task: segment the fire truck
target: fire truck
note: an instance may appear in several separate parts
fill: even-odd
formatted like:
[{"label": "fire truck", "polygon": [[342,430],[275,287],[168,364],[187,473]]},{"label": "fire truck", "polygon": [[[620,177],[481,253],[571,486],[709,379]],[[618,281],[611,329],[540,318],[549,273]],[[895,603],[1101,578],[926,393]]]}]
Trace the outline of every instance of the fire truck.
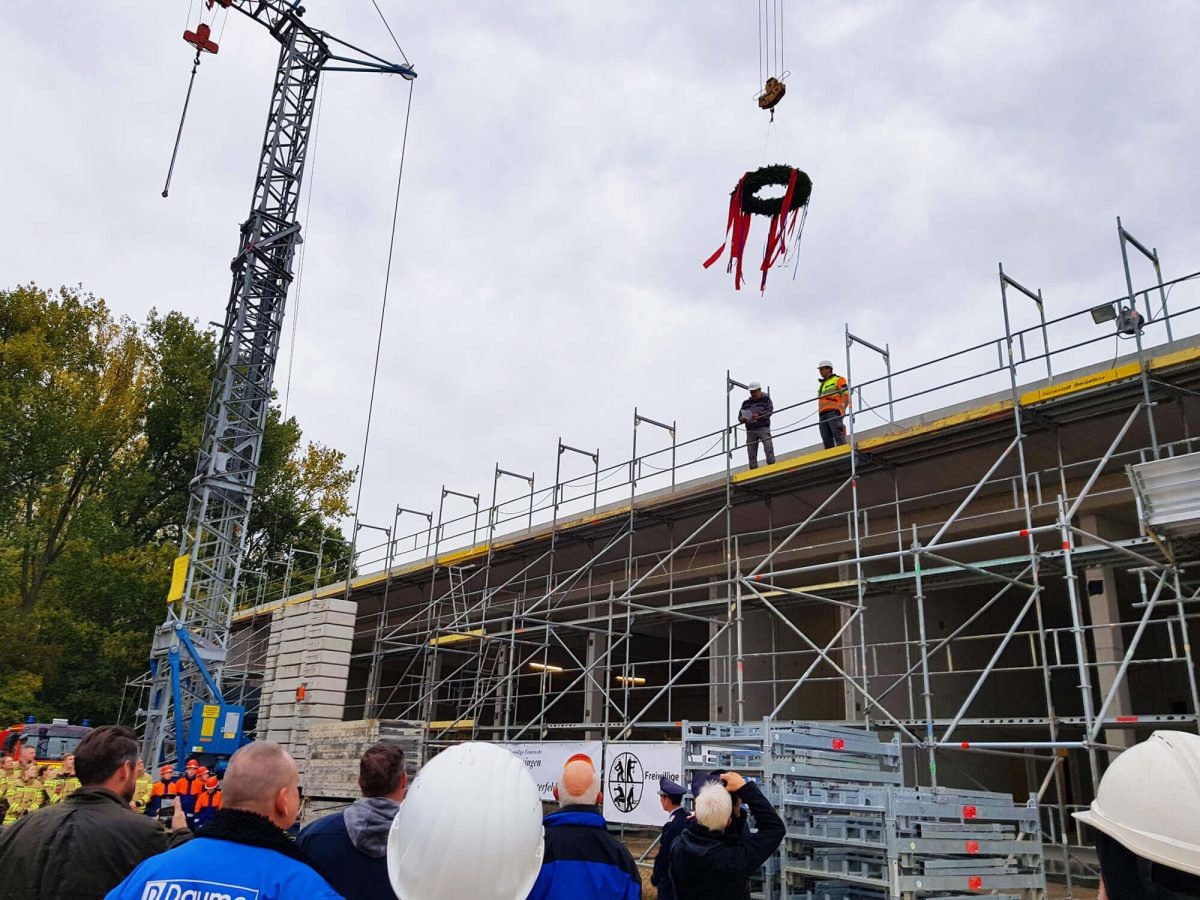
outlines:
[{"label": "fire truck", "polygon": [[78,725],[71,725],[66,718],[55,718],[49,723],[39,723],[31,715],[25,723],[17,724],[0,731],[0,759],[7,757],[19,758],[23,746],[31,746],[35,749],[36,761],[40,764],[58,765],[65,754],[73,752],[79,743],[91,728],[87,719]]}]

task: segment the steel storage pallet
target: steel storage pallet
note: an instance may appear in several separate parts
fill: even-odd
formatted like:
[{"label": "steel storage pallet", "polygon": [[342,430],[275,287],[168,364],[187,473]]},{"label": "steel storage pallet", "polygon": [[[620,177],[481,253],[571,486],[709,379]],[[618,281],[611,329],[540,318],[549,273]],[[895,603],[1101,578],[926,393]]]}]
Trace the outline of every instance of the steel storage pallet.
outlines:
[{"label": "steel storage pallet", "polygon": [[895,900],[984,896],[1037,900],[1045,896],[1044,856],[1037,805],[1016,803],[1010,795],[984,791],[905,787],[899,742],[884,742],[873,732],[812,722],[767,722],[742,725],[683,722],[683,773],[686,780],[715,769],[733,769],[756,781],[784,819],[787,831],[782,845],[752,885],[754,896],[773,900]]}]

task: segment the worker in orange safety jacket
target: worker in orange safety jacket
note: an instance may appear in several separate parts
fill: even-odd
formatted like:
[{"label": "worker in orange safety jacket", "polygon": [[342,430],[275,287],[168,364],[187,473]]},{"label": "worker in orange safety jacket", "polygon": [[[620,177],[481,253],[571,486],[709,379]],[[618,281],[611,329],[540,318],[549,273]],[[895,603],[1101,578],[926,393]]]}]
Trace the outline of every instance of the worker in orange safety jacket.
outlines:
[{"label": "worker in orange safety jacket", "polygon": [[205,780],[203,792],[196,798],[194,828],[201,828],[214,818],[217,812],[221,807],[221,793],[219,781],[215,776],[210,776]]},{"label": "worker in orange safety jacket", "polygon": [[846,444],[846,435],[843,420],[850,407],[850,394],[846,380],[842,377],[834,373],[831,361],[822,359],[818,365],[819,378],[818,405],[820,433],[825,449]]},{"label": "worker in orange safety jacket", "polygon": [[172,765],[168,764],[160,767],[160,780],[152,785],[150,797],[145,810],[145,814],[153,817],[158,815],[164,797],[173,794],[172,787],[175,776],[175,771]]},{"label": "worker in orange safety jacket", "polygon": [[172,792],[176,797],[176,802],[180,804],[190,827],[194,817],[196,799],[203,791],[203,780],[199,776],[199,763],[194,759],[188,759],[185,768],[185,774],[176,780],[172,785]]}]

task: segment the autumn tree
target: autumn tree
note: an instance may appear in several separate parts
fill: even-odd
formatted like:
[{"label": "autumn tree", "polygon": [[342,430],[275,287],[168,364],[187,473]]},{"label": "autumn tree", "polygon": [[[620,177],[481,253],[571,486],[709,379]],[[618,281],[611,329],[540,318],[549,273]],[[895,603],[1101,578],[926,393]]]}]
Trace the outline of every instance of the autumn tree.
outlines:
[{"label": "autumn tree", "polygon": [[[177,553],[209,395],[216,349],[215,335],[179,313],[150,313],[144,325],[115,317],[103,301],[79,290],[46,291],[30,284],[0,293],[0,720],[29,713],[108,721],[116,718],[123,683],[146,667],[151,632],[163,619],[172,558]],[[292,548],[315,550],[323,541],[340,541],[337,521],[347,513],[354,474],[339,451],[304,440],[299,423],[272,408],[267,423],[248,540],[247,568],[262,568]]]}]

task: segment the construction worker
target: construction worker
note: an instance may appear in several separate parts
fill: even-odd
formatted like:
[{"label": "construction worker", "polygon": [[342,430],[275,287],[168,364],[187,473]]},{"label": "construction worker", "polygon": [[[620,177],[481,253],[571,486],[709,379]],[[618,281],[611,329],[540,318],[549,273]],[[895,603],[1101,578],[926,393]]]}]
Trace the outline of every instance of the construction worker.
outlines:
[{"label": "construction worker", "polygon": [[198,777],[199,765],[195,759],[188,759],[185,768],[185,774],[175,781],[172,786],[172,792],[177,798],[176,802],[180,804],[187,819],[190,828],[193,824],[193,820],[196,799],[203,790],[203,781]]},{"label": "construction worker", "polygon": [[140,813],[145,813],[152,796],[154,784],[145,771],[144,762],[139,758],[136,763],[135,771],[136,775],[136,781],[134,797],[131,803],[131,808]]},{"label": "construction worker", "polygon": [[676,895],[670,877],[669,865],[671,845],[687,825],[688,813],[681,805],[687,788],[662,776],[659,781],[659,793],[661,808],[668,813],[668,818],[662,829],[658,853],[654,863],[651,879],[651,883],[656,887],[659,900],[676,900]]},{"label": "construction worker", "polygon": [[739,411],[738,420],[746,426],[746,447],[748,455],[749,469],[755,469],[758,465],[758,444],[762,444],[765,454],[767,466],[773,464],[775,460],[772,437],[770,429],[770,418],[773,412],[772,398],[763,391],[759,382],[753,381],[748,384],[749,397],[743,401]]},{"label": "construction worker", "polygon": [[152,785],[150,798],[145,810],[146,815],[154,817],[158,815],[164,797],[172,794],[172,785],[175,778],[175,771],[172,765],[168,764],[160,767],[160,780]]},{"label": "construction worker", "polygon": [[846,435],[843,420],[850,407],[850,395],[846,380],[833,372],[832,362],[828,360],[821,360],[818,365],[819,379],[818,406],[819,429],[825,449],[846,444]]},{"label": "construction worker", "polygon": [[201,828],[213,819],[221,806],[221,793],[219,780],[214,776],[209,776],[204,783],[204,791],[197,797],[195,807],[195,828]]},{"label": "construction worker", "polygon": [[1148,898],[1192,898],[1200,896],[1200,827],[1195,812],[1200,803],[1200,735],[1173,731],[1156,731],[1149,739],[1122,752],[1107,768],[1090,808],[1073,816],[1096,830],[1096,849],[1101,867],[1100,900],[1144,900]]}]

